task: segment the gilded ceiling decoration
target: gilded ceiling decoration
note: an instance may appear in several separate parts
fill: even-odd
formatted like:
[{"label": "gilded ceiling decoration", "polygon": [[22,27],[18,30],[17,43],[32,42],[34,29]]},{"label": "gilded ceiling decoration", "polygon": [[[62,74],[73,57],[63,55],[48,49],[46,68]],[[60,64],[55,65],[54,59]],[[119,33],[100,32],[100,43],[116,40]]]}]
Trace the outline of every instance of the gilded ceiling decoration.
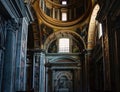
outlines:
[{"label": "gilded ceiling decoration", "polygon": [[92,14],[89,25],[88,32],[88,43],[87,47],[90,51],[94,46],[95,42],[95,31],[97,31],[96,28],[96,18],[99,8],[100,8],[98,4],[94,7]]},{"label": "gilded ceiling decoration", "polygon": [[[88,23],[90,14],[91,14],[93,2],[90,0],[64,0],[65,1],[68,3],[66,5],[62,5],[61,3],[63,0],[39,0],[41,1],[37,0],[36,1],[33,5],[33,7],[36,12],[39,22],[39,23],[43,23],[42,22],[51,27],[56,28],[63,29],[64,26],[64,29],[72,28],[82,26],[87,23]],[[62,13],[67,13],[67,19],[66,21],[62,21]]]},{"label": "gilded ceiling decoration", "polygon": [[[40,30],[41,38],[39,42],[40,43],[42,44],[42,48],[43,48],[44,42],[48,39],[49,35],[57,31],[62,30],[67,30],[74,31],[80,35],[84,41],[85,45],[86,44],[90,42],[89,38],[93,40],[90,34],[93,31],[88,32],[88,25],[89,27],[90,25],[89,30],[92,28],[91,24],[89,24],[91,16],[94,6],[95,3],[94,0],[33,0],[31,5],[34,10],[34,14],[36,15],[36,18],[38,22],[38,26],[39,26],[38,30]],[[42,24],[43,25],[47,26],[48,30],[46,28],[45,32],[43,27],[42,29]],[[90,47],[90,46],[91,45],[87,46]],[[88,35],[89,32],[89,37]],[[46,34],[47,32],[47,36]],[[66,2],[63,2],[64,1]],[[49,30],[50,29],[52,30]],[[88,41],[87,39],[88,38]],[[92,45],[91,46],[92,48]]]}]

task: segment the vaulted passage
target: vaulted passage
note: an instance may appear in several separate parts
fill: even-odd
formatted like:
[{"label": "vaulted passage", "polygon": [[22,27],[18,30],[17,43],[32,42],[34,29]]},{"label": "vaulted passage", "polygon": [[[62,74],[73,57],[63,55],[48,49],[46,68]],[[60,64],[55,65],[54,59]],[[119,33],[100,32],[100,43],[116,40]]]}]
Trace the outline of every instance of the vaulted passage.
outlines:
[{"label": "vaulted passage", "polygon": [[0,0],[0,92],[120,92],[120,37],[120,4],[119,0]]}]

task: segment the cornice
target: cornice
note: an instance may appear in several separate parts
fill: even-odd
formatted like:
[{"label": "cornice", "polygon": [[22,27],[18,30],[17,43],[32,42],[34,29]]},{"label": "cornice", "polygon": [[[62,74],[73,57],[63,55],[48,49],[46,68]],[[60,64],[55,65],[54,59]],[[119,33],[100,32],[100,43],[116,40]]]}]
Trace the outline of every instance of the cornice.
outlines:
[{"label": "cornice", "polygon": [[25,11],[24,2],[22,0],[18,1],[14,0],[0,0],[0,1],[3,5],[9,14],[12,18],[17,18],[20,17],[18,18],[25,16]]}]

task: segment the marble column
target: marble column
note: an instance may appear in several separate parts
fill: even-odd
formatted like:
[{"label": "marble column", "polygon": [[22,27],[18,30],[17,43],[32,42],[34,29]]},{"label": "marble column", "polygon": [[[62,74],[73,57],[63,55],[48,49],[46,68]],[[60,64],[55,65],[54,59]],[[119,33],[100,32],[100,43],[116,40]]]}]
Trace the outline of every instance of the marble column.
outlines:
[{"label": "marble column", "polygon": [[39,86],[40,86],[39,82],[40,78],[39,80],[40,74],[39,75],[40,69],[40,53],[35,51],[33,57],[33,87],[35,92],[39,92]]},{"label": "marble column", "polygon": [[[40,88],[39,92],[45,92],[45,76],[46,78],[45,73],[45,54],[43,50],[40,54],[40,82],[39,80],[40,84]],[[41,84],[42,84],[42,85],[41,86]]]},{"label": "marble column", "polygon": [[55,17],[55,8],[53,8],[52,12],[53,10],[52,15],[54,19]]},{"label": "marble column", "polygon": [[[83,73],[82,80],[83,78],[82,85],[82,91],[85,92],[89,92],[89,65],[91,53],[91,51],[89,51],[85,50],[83,53],[84,56],[85,54],[85,62],[83,62],[83,63],[82,67],[83,65],[82,70],[82,75]],[[83,57],[83,56],[82,55],[82,57]]]},{"label": "marble column", "polygon": [[58,9],[57,12],[57,19],[60,20],[60,9]]},{"label": "marble column", "polygon": [[1,90],[2,86],[1,88],[2,84],[3,73],[3,69],[4,57],[4,49],[2,48],[0,48],[0,92]]},{"label": "marble column", "polygon": [[6,33],[5,26],[6,20],[4,20],[3,16],[0,15],[0,22],[1,20],[0,25],[0,92],[1,90],[2,86],[1,88],[2,84],[3,73],[3,69],[4,57],[5,45],[4,47],[6,35],[4,34]]},{"label": "marble column", "polygon": [[4,58],[4,53],[2,49],[0,49],[0,92],[1,90],[2,82],[3,70],[3,58],[4,60],[3,56]]},{"label": "marble column", "polygon": [[45,78],[46,80],[45,75],[45,55],[43,51],[39,50],[35,50],[34,56],[34,60],[33,73],[33,87],[35,92],[45,92]]},{"label": "marble column", "polygon": [[15,82],[15,65],[16,51],[16,39],[17,25],[14,20],[10,20],[8,21],[7,30],[6,40],[5,47],[5,53],[4,58],[3,73],[3,79],[2,84],[3,82],[2,87],[2,92],[14,92]]}]

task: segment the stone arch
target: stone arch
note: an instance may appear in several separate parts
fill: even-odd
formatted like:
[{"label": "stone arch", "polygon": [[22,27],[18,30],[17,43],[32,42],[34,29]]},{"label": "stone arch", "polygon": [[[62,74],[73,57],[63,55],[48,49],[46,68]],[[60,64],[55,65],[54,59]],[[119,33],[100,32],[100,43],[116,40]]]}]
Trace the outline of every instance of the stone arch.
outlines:
[{"label": "stone arch", "polygon": [[74,39],[78,40],[83,47],[85,49],[86,49],[86,45],[84,41],[80,35],[73,31],[69,30],[62,30],[55,32],[50,35],[46,40],[44,44],[44,49],[48,50],[48,48],[53,41],[59,38],[64,37],[72,37]]},{"label": "stone arch", "polygon": [[63,72],[58,72],[58,73],[55,77],[56,80],[63,76],[65,76],[70,80],[72,80],[73,75],[72,77],[71,74],[72,73],[65,71],[61,71]]},{"label": "stone arch", "polygon": [[67,60],[67,62],[79,62],[81,61],[77,59],[69,56],[68,57],[64,56],[60,56],[62,57],[57,57],[50,60],[51,64],[52,63],[62,62],[62,60]]},{"label": "stone arch", "polygon": [[93,7],[93,11],[91,17],[89,26],[88,31],[88,39],[87,44],[88,42],[87,47],[87,49],[90,50],[92,50],[93,46],[94,47],[95,33],[96,21],[96,17],[98,12],[100,8],[99,4],[96,4],[94,8]]}]

